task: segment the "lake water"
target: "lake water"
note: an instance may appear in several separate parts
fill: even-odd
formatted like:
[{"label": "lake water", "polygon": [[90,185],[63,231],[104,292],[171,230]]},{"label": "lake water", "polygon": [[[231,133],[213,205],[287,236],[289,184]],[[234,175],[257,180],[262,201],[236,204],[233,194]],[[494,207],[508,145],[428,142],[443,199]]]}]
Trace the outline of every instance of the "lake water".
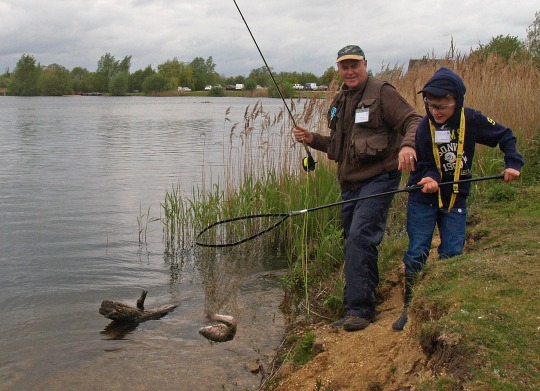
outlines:
[{"label": "lake water", "polygon": [[[257,99],[181,97],[161,98],[135,97],[0,97],[0,309],[0,390],[179,390],[254,389],[261,379],[246,369],[246,364],[258,359],[266,365],[279,344],[285,317],[278,308],[283,296],[277,275],[286,265],[283,259],[253,256],[243,265],[224,256],[203,264],[189,249],[172,257],[165,255],[160,222],[149,224],[145,245],[139,243],[137,218],[145,213],[158,218],[165,193],[180,183],[182,191],[189,195],[193,186],[203,186],[218,178],[223,166],[224,144],[233,123],[242,123],[247,105],[253,106]],[[160,320],[143,322],[135,329],[114,332],[108,329],[110,321],[98,313],[102,300],[111,299],[134,305],[144,288],[148,291],[146,309],[172,303],[180,304],[175,310]],[[205,325],[203,315],[210,309],[232,314],[240,320],[235,340],[220,344],[211,343],[198,334],[197,329]],[[283,109],[282,101],[273,99],[262,99],[264,110],[274,114]]]}]

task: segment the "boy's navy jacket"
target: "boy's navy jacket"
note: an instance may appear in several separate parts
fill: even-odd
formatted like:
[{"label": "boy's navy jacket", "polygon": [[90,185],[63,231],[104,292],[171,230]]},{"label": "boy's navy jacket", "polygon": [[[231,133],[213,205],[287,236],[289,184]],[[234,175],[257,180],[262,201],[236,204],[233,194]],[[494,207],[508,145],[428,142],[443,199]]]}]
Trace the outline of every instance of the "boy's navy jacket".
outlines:
[{"label": "boy's navy jacket", "polygon": [[[416,169],[411,174],[408,185],[416,185],[423,177],[430,177],[439,182],[449,182],[454,181],[454,175],[461,114],[466,89],[462,79],[448,68],[442,67],[437,71],[420,92],[441,96],[451,93],[456,96],[456,103],[454,115],[444,124],[436,124],[426,104],[427,114],[421,121],[417,130],[415,145],[417,157]],[[476,143],[494,147],[498,145],[504,156],[505,168],[512,168],[520,171],[524,163],[523,156],[517,152],[517,140],[511,129],[497,123],[480,112],[471,108],[465,107],[465,136],[460,180],[473,177],[472,166]],[[451,132],[451,139],[449,143],[438,144],[438,151],[440,159],[441,167],[437,167],[435,159],[431,131],[429,123],[430,119],[437,129],[443,128]],[[438,205],[438,193],[424,193],[416,189],[409,194],[409,200]],[[454,205],[455,208],[466,208],[466,201],[470,188],[470,183],[459,184],[459,192]],[[440,186],[443,207],[448,207],[453,189],[452,185]]]}]

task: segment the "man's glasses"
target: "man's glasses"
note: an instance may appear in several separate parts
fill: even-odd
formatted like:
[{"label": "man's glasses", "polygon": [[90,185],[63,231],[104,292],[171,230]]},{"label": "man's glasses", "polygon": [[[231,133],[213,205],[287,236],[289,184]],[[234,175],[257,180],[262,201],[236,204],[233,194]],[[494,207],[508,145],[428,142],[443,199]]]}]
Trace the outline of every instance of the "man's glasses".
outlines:
[{"label": "man's glasses", "polygon": [[424,98],[424,102],[428,107],[431,110],[444,111],[450,107],[455,106],[455,103],[447,104],[436,104],[430,103],[430,102],[427,98]]}]

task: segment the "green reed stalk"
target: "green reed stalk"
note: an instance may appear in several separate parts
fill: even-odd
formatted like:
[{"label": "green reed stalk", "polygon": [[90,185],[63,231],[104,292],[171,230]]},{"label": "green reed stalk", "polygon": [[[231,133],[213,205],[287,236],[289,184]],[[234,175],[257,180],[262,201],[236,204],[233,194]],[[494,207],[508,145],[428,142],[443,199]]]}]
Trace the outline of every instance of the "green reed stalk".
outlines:
[{"label": "green reed stalk", "polygon": [[151,207],[149,206],[146,214],[142,214],[142,206],[140,206],[139,211],[139,215],[137,216],[138,230],[138,237],[139,247],[143,244],[147,244],[147,239],[148,227],[150,223],[157,221],[160,219],[155,217],[150,217],[150,211]]}]

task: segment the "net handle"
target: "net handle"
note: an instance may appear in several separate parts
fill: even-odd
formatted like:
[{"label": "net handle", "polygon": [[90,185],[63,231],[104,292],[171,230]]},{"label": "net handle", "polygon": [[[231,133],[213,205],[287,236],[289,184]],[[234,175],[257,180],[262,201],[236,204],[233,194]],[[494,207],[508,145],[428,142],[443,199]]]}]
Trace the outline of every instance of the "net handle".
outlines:
[{"label": "net handle", "polygon": [[[197,235],[195,243],[200,246],[205,247],[211,247],[218,248],[235,246],[256,238],[274,229],[280,225],[290,217],[310,212],[344,204],[381,196],[394,194],[402,192],[412,192],[410,191],[421,189],[424,185],[411,185],[396,190],[379,193],[333,203],[316,207],[294,211],[287,213],[279,213],[259,214],[232,218],[216,222],[210,225],[204,229]],[[198,240],[204,233],[213,227],[235,221],[252,219],[261,217],[282,217],[280,220],[268,227],[250,236],[235,242],[220,244],[210,244],[202,242]],[[439,186],[450,185],[469,182],[483,181],[487,180],[504,178],[503,174],[496,175],[464,179],[457,181],[445,182],[439,183]]]}]

